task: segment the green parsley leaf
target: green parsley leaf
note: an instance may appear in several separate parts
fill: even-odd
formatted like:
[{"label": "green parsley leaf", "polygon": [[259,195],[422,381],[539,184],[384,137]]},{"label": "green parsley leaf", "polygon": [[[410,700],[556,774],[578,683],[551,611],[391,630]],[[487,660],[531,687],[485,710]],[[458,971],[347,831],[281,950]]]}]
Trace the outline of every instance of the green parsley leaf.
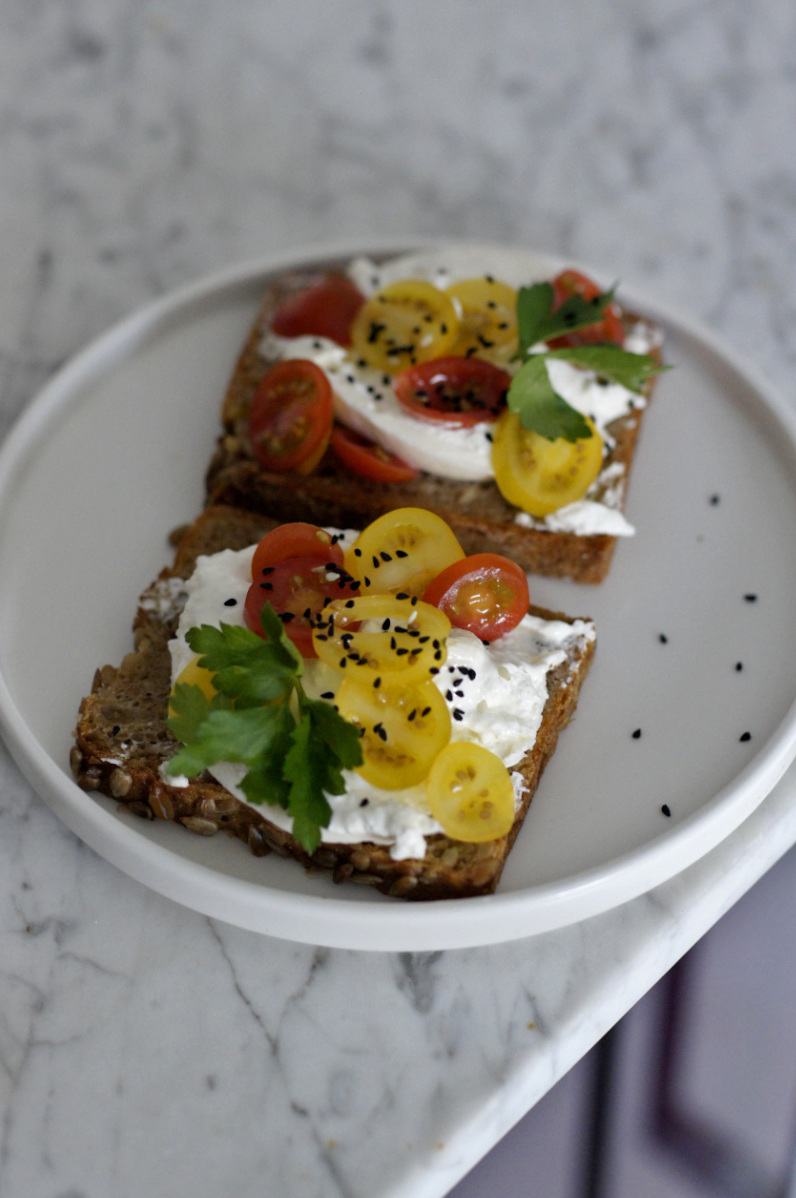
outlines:
[{"label": "green parsley leaf", "polygon": [[267,748],[251,762],[251,765],[240,786],[250,803],[278,805],[287,810],[289,804],[290,786],[284,775],[285,759],[292,746],[295,721],[288,706],[284,704],[278,707],[272,737]]},{"label": "green parsley leaf", "polygon": [[532,346],[597,322],[613,299],[614,289],[601,293],[592,300],[586,300],[576,291],[553,311],[554,291],[551,283],[542,282],[519,289],[516,304],[519,338],[519,350],[516,356],[524,361],[514,377],[508,392],[508,407],[520,415],[523,427],[552,441],[561,438],[572,442],[592,436],[592,431],[584,417],[553,389],[546,366],[548,359],[562,359],[621,385],[640,395],[652,376],[668,368],[659,365],[652,356],[632,353],[612,344],[599,344],[551,349],[529,355]]},{"label": "green parsley leaf", "polygon": [[600,294],[590,301],[576,292],[568,296],[559,307],[553,310],[554,294],[552,285],[548,282],[539,282],[529,288],[521,287],[518,292],[516,309],[517,313],[519,340],[519,357],[524,357],[532,346],[594,323],[599,320],[613,299],[615,288]]},{"label": "green parsley leaf", "polygon": [[324,782],[328,777],[327,761],[329,754],[328,745],[312,736],[312,721],[309,714],[304,714],[293,733],[293,745],[284,760],[284,777],[290,784],[288,811],[293,819],[293,834],[309,854],[315,851],[321,840],[320,828],[328,825],[332,812],[324,795]]},{"label": "green parsley leaf", "polygon": [[192,740],[202,722],[209,713],[209,702],[201,688],[193,684],[177,683],[170,696],[169,705],[172,712],[166,722],[176,739],[184,743]]},{"label": "green parsley leaf", "polygon": [[519,369],[512,380],[507,396],[509,409],[519,414],[524,428],[536,432],[550,441],[562,438],[572,442],[592,436],[592,431],[582,414],[570,405],[555,392],[550,381],[545,359],[546,355],[535,354]]},{"label": "green parsley leaf", "polygon": [[[352,769],[362,764],[363,759],[360,736],[356,727],[340,715],[333,705],[322,700],[309,700],[300,691],[299,698],[301,712],[310,716],[313,730],[339,760],[343,768]],[[335,790],[330,793],[342,793],[342,790]]]},{"label": "green parsley leaf", "polygon": [[564,348],[547,351],[544,357],[567,360],[573,364],[593,371],[598,375],[619,384],[636,393],[641,394],[650,378],[669,368],[660,364],[650,355],[632,353],[616,346],[606,344]]},{"label": "green parsley leaf", "polygon": [[[185,638],[193,651],[200,655],[199,665],[214,673],[214,683],[219,690],[234,700],[237,706],[255,706],[282,698],[292,690],[297,674],[304,668],[279,640],[266,640],[246,628],[222,623],[219,629],[209,625],[190,629]],[[279,635],[287,641],[282,624],[277,618]]]},{"label": "green parsley leaf", "polygon": [[[218,692],[209,703],[199,687],[178,683],[170,700],[173,713],[166,723],[183,746],[167,765],[168,774],[192,777],[220,761],[239,762],[248,767],[240,786],[250,803],[280,805],[294,818],[293,834],[309,854],[316,849],[332,814],[325,795],[342,793],[345,788],[341,771],[362,764],[359,732],[326,701],[308,699],[299,682],[304,663],[272,607],[266,603],[261,618],[267,641],[244,628],[223,624],[218,628],[208,625],[189,630],[185,637],[202,667],[211,671]],[[300,717],[296,722],[290,704],[294,695]]]},{"label": "green parsley leaf", "polygon": [[252,707],[239,710],[209,711],[206,717],[195,729],[188,742],[168,763],[167,773],[192,777],[220,761],[237,762],[252,766],[270,751],[273,741],[277,739],[284,726],[281,705],[263,707]]}]

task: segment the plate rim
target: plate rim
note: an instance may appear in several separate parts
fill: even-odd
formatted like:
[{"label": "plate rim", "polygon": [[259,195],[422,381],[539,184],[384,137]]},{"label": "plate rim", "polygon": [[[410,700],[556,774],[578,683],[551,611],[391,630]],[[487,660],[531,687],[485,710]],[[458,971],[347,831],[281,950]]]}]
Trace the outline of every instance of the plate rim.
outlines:
[{"label": "plate rim", "polygon": [[[424,903],[386,902],[376,895],[373,902],[352,903],[325,895],[303,895],[221,873],[142,836],[133,822],[120,821],[97,802],[86,803],[86,795],[40,743],[16,705],[0,664],[0,733],[23,774],[56,815],[92,849],[137,881],[187,907],[246,929],[293,941],[355,950],[422,951],[483,946],[552,931],[612,909],[681,873],[728,837],[767,796],[796,757],[796,696],[775,730],[740,772],[696,811],[648,843],[580,873],[508,893]],[[529,254],[556,265],[562,258],[531,247],[453,239],[412,237],[380,240],[364,246],[361,240],[295,247],[245,260],[201,277],[143,305],[107,329],[59,368],[26,405],[0,445],[0,534],[12,502],[13,479],[53,419],[65,417],[91,379],[109,374],[169,321],[199,302],[223,303],[224,293],[255,286],[273,272],[362,255],[386,255],[449,247]],[[690,316],[629,287],[622,287],[623,296],[637,309],[730,368],[761,400],[767,418],[776,420],[796,458],[796,411],[766,378],[718,335]],[[566,259],[568,263],[603,278],[605,273]]]}]

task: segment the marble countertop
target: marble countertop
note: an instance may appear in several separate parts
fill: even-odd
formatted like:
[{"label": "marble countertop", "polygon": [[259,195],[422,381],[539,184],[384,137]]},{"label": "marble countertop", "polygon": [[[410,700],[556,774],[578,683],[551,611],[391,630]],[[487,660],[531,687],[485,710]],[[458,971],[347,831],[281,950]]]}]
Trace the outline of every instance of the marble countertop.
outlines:
[{"label": "marble countertop", "polygon": [[[796,14],[790,1],[613,0],[612,4],[458,0],[343,0],[193,1],[84,0],[30,4],[0,6],[0,436],[60,363],[139,304],[218,267],[291,244],[415,235],[520,243],[592,263],[708,323],[788,396],[796,354]],[[175,905],[121,874],[74,838],[37,798],[0,745],[0,1198],[272,1195],[276,1198],[440,1198],[796,839],[796,773],[792,770],[750,818],[706,858],[653,892],[583,924],[499,947],[429,954],[371,954],[306,947],[246,933]]]}]

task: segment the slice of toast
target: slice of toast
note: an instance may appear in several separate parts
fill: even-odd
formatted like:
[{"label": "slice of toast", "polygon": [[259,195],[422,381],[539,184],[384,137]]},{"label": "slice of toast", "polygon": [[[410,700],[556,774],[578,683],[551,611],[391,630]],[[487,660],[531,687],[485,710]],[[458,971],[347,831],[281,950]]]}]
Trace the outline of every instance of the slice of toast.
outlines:
[{"label": "slice of toast", "polygon": [[[178,787],[164,780],[162,768],[179,747],[166,725],[172,671],[168,643],[174,635],[185,599],[184,580],[190,576],[198,556],[226,548],[241,549],[256,542],[275,523],[257,514],[216,505],[204,512],[179,538],[174,561],[142,595],[134,622],[134,648],[117,667],[107,665],[97,670],[91,692],[81,704],[71,757],[72,770],[81,788],[111,796],[141,818],[174,820],[197,834],[211,835],[222,829],[248,844],[257,857],[272,852],[299,860],[305,867],[330,870],[335,881],[355,880],[394,897],[424,900],[492,893],[559,735],[572,716],[594,652],[593,632],[568,641],[567,658],[548,675],[548,696],[536,741],[519,766],[527,787],[510,833],[487,844],[461,843],[439,833],[428,838],[424,859],[392,860],[387,845],[324,843],[310,857],[293,837],[269,820],[269,806],[253,807],[238,800],[206,772]],[[569,617],[531,607],[534,615],[574,623]]]},{"label": "slice of toast", "polygon": [[[271,363],[261,352],[261,344],[275,310],[286,299],[323,278],[314,271],[295,271],[271,281],[235,366],[222,406],[223,431],[206,474],[207,502],[237,506],[268,514],[283,522],[298,520],[339,527],[363,526],[395,507],[416,506],[432,509],[449,524],[466,553],[498,552],[517,562],[525,571],[587,583],[601,583],[609,569],[618,537],[604,533],[586,536],[529,525],[529,519],[504,499],[494,481],[459,482],[422,472],[409,482],[392,483],[376,482],[350,474],[330,448],[312,475],[264,471],[254,456],[248,430],[249,411],[256,386]],[[589,497],[599,502],[610,494],[610,505],[622,510],[644,408],[637,408],[611,423],[607,431],[613,443],[604,461],[602,477]],[[624,313],[623,320],[627,334],[640,322],[640,316]],[[645,389],[648,402],[652,393],[652,381]]]}]

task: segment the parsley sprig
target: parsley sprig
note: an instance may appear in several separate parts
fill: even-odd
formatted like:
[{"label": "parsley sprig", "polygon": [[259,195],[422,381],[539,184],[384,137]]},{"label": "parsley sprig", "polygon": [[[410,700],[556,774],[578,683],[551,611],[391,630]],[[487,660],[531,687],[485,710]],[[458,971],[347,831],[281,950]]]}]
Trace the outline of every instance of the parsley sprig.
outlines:
[{"label": "parsley sprig", "polygon": [[246,628],[221,623],[220,629],[206,624],[189,630],[185,637],[192,650],[200,656],[198,665],[212,672],[218,693],[209,701],[199,687],[181,682],[173,690],[168,727],[183,746],[167,764],[168,775],[191,777],[221,761],[238,762],[248,767],[240,786],[249,801],[256,804],[267,803],[283,807],[293,819],[293,834],[308,854],[320,845],[322,827],[327,827],[332,813],[325,795],[342,793],[345,787],[341,771],[363,763],[359,732],[326,701],[309,699],[300,683],[304,662],[269,603],[260,614],[266,641]]},{"label": "parsley sprig", "polygon": [[584,416],[553,389],[547,368],[547,360],[561,359],[594,372],[600,377],[622,385],[632,392],[641,394],[650,377],[664,369],[652,356],[632,353],[612,344],[600,344],[544,350],[532,354],[532,347],[599,321],[614,297],[613,288],[588,300],[576,292],[570,295],[554,310],[554,291],[550,282],[539,282],[530,287],[520,287],[517,299],[519,346],[517,355],[523,362],[513,379],[508,392],[508,408],[520,415],[523,427],[537,432],[548,440],[563,438],[571,442],[592,436],[592,431]]}]

